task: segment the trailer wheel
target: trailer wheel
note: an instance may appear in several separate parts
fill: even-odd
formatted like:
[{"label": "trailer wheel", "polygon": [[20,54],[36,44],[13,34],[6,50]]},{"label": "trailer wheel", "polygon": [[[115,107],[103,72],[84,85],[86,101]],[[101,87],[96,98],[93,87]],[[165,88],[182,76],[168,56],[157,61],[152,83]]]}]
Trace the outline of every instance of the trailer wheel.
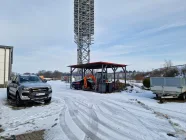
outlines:
[{"label": "trailer wheel", "polygon": [[161,98],[160,96],[159,98],[160,102],[162,105],[165,101],[165,99]]},{"label": "trailer wheel", "polygon": [[156,99],[160,99],[160,97],[157,93],[156,95]]},{"label": "trailer wheel", "polygon": [[186,99],[186,93],[183,93],[182,98],[185,102]]}]

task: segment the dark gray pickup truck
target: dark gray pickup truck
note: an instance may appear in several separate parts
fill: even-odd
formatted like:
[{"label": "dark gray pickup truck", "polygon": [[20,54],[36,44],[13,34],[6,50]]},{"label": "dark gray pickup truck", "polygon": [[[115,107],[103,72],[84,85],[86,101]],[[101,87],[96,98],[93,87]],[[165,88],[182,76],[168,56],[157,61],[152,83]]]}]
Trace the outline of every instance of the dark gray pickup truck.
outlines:
[{"label": "dark gray pickup truck", "polygon": [[52,90],[51,86],[40,78],[39,76],[35,75],[17,75],[8,83],[7,90],[7,99],[15,99],[17,107],[23,104],[24,102],[37,101],[45,101],[43,102],[48,103],[51,101],[52,95]]}]

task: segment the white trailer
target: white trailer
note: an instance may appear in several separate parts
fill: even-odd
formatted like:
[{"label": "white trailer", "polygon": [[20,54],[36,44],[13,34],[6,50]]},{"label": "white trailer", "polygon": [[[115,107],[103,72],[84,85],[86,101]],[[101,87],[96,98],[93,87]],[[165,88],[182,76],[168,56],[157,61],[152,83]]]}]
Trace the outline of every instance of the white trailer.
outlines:
[{"label": "white trailer", "polygon": [[150,78],[151,87],[151,91],[153,91],[155,95],[159,98],[175,98],[182,97],[182,99],[186,100],[186,78],[178,77],[152,77],[154,78]]},{"label": "white trailer", "polygon": [[5,87],[7,82],[9,81],[7,80],[10,80],[11,71],[12,71],[13,55],[13,47],[9,46],[4,46],[0,45],[0,87]]}]

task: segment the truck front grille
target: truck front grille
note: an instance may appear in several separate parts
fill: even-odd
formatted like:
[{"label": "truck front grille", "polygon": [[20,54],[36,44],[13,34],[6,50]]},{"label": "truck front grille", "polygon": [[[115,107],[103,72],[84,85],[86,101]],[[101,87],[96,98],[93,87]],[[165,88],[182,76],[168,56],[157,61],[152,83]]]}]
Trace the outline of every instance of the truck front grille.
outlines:
[{"label": "truck front grille", "polygon": [[33,88],[32,87],[31,92],[47,92],[48,90],[48,88]]}]

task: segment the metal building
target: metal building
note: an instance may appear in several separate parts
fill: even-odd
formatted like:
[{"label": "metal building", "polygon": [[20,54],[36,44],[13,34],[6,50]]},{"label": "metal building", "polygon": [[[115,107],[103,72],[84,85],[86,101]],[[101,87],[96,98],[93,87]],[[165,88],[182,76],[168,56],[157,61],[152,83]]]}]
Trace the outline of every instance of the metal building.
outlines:
[{"label": "metal building", "polygon": [[77,45],[77,64],[82,64],[89,63],[90,61],[90,45],[92,44],[94,32],[94,0],[74,0],[74,28],[75,38],[75,42]]},{"label": "metal building", "polygon": [[9,79],[10,81],[10,76],[12,71],[13,57],[13,47],[11,46],[6,46],[0,45],[0,87],[5,87],[7,82],[8,82]]}]

